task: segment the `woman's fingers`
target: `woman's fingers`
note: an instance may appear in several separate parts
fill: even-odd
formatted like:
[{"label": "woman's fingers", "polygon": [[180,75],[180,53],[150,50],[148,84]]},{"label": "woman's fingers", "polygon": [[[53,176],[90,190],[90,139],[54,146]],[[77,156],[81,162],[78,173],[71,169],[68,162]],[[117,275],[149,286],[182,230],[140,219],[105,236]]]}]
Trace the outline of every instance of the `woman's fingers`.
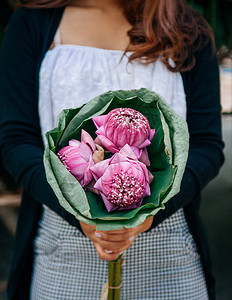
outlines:
[{"label": "woman's fingers", "polygon": [[100,231],[96,231],[94,235],[95,235],[95,241],[105,250],[109,252],[110,251],[114,253],[117,252],[122,252],[128,249],[134,241],[136,236],[135,232],[135,228],[130,228],[132,229],[127,229],[111,231],[103,231],[105,232]]},{"label": "woman's fingers", "polygon": [[98,240],[97,242],[103,249],[110,250],[114,252],[120,252],[125,250],[129,248],[134,240],[134,236],[133,239],[128,239],[127,241],[119,242],[110,242],[102,240]]},{"label": "woman's fingers", "polygon": [[122,234],[133,231],[136,227],[132,228],[127,228],[123,227],[123,229],[113,230],[104,231],[102,232],[101,230],[101,233],[105,233],[111,235],[115,235]]},{"label": "woman's fingers", "polygon": [[85,235],[93,242],[98,254],[100,258],[104,260],[108,260],[108,261],[117,259],[120,253],[126,250],[131,246],[134,241],[136,236],[138,233],[138,227],[127,229],[125,228],[121,230],[103,231],[96,231],[96,227],[91,225],[86,224],[82,222],[80,222],[82,228]]},{"label": "woman's fingers", "polygon": [[105,241],[114,242],[122,242],[128,240],[131,236],[129,232],[125,232],[118,234],[108,234],[108,232],[95,232],[95,236],[100,239]]},{"label": "woman's fingers", "polygon": [[94,242],[96,242],[98,244],[109,254],[111,253],[122,252],[128,249],[134,241],[135,240],[135,236],[130,236],[125,239],[126,240],[121,241],[115,240],[117,241],[112,241],[104,240],[100,237],[96,237],[94,240]]},{"label": "woman's fingers", "polygon": [[115,253],[111,252],[113,250],[108,250],[107,249],[108,253],[101,247],[102,246],[97,243],[94,243],[94,245],[100,259],[110,261],[115,260],[119,257],[120,253],[118,252]]}]

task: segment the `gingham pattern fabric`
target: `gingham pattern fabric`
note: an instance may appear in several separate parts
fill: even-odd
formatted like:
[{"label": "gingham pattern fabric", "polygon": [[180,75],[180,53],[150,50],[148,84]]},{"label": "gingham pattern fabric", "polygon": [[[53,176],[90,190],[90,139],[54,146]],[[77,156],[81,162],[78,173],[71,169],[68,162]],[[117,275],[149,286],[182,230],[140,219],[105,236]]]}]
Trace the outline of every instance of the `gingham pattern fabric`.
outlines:
[{"label": "gingham pattern fabric", "polygon": [[[183,209],[180,210],[161,224],[147,233],[143,233],[137,236],[130,249],[125,252],[124,258],[126,262],[123,268],[122,276],[121,299],[126,300],[146,299],[167,300],[204,300],[208,299],[205,281],[199,255],[189,230],[184,216]],[[35,256],[31,290],[31,300],[78,300],[100,300],[102,289],[107,280],[108,272],[108,262],[100,260],[91,241],[82,235],[76,228],[71,226],[64,220],[46,206],[39,224],[37,236],[34,243]]]}]

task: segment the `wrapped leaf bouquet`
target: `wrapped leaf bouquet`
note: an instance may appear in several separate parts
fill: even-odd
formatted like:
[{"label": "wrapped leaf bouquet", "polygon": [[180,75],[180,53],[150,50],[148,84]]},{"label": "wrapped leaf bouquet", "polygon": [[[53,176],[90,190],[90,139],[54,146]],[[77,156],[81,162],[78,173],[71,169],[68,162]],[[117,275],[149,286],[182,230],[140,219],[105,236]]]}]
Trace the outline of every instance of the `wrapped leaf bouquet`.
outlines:
[{"label": "wrapped leaf bouquet", "polygon": [[[46,133],[47,143],[44,158],[45,169],[48,181],[62,206],[79,220],[92,225],[96,225],[97,230],[111,230],[135,227],[144,222],[146,218],[156,214],[161,209],[165,209],[165,203],[179,192],[180,186],[188,155],[188,142],[189,138],[186,122],[179,116],[172,109],[161,96],[149,90],[143,88],[138,90],[126,90],[110,91],[98,96],[79,108],[63,110],[58,118],[57,127]],[[122,256],[115,262],[109,262],[108,299],[120,299],[121,273],[121,264]]]}]

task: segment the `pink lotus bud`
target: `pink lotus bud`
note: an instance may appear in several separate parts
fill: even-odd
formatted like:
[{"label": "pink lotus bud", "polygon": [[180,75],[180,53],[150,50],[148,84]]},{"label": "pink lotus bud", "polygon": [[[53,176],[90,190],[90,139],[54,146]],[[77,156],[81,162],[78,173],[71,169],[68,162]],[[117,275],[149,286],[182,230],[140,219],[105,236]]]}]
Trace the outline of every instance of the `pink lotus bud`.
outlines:
[{"label": "pink lotus bud", "polygon": [[146,167],[142,162],[138,161],[134,153],[129,145],[125,145],[120,152],[115,154],[109,159],[101,161],[90,168],[96,181],[94,188],[98,190],[100,193],[108,211],[112,211],[116,209],[133,209],[140,206],[144,197],[150,195],[150,190],[149,183],[151,180],[151,174],[148,175],[148,171]]},{"label": "pink lotus bud", "polygon": [[82,130],[81,137],[81,142],[73,139],[69,141],[69,145],[61,149],[58,153],[60,159],[64,165],[70,172],[80,183],[83,187],[87,185],[92,181],[93,177],[91,172],[90,167],[94,165],[93,154],[96,149],[94,142],[92,138],[86,131]]},{"label": "pink lotus bud", "polygon": [[116,108],[111,111],[106,115],[97,116],[92,118],[97,128],[96,134],[102,145],[108,150],[113,153],[119,152],[122,147],[126,144],[130,145],[138,158],[142,157],[143,162],[147,165],[149,165],[149,161],[148,157],[147,152],[143,153],[143,149],[148,146],[155,133],[155,129],[150,129],[149,123],[147,119],[144,115],[137,111],[129,108]]}]

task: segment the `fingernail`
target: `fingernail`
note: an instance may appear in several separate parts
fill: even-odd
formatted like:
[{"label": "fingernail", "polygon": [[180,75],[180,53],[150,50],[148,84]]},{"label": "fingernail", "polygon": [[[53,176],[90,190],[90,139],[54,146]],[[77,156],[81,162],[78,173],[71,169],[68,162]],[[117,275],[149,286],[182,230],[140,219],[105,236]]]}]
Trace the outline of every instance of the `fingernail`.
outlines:
[{"label": "fingernail", "polygon": [[124,253],[124,252],[123,251],[118,254],[121,255]]},{"label": "fingernail", "polygon": [[131,236],[129,239],[129,241],[133,241],[134,240],[134,236]]},{"label": "fingernail", "polygon": [[95,236],[98,238],[101,238],[102,236],[99,232],[95,232]]},{"label": "fingernail", "polygon": [[113,253],[113,251],[111,250],[105,250],[106,253],[109,254]]}]

